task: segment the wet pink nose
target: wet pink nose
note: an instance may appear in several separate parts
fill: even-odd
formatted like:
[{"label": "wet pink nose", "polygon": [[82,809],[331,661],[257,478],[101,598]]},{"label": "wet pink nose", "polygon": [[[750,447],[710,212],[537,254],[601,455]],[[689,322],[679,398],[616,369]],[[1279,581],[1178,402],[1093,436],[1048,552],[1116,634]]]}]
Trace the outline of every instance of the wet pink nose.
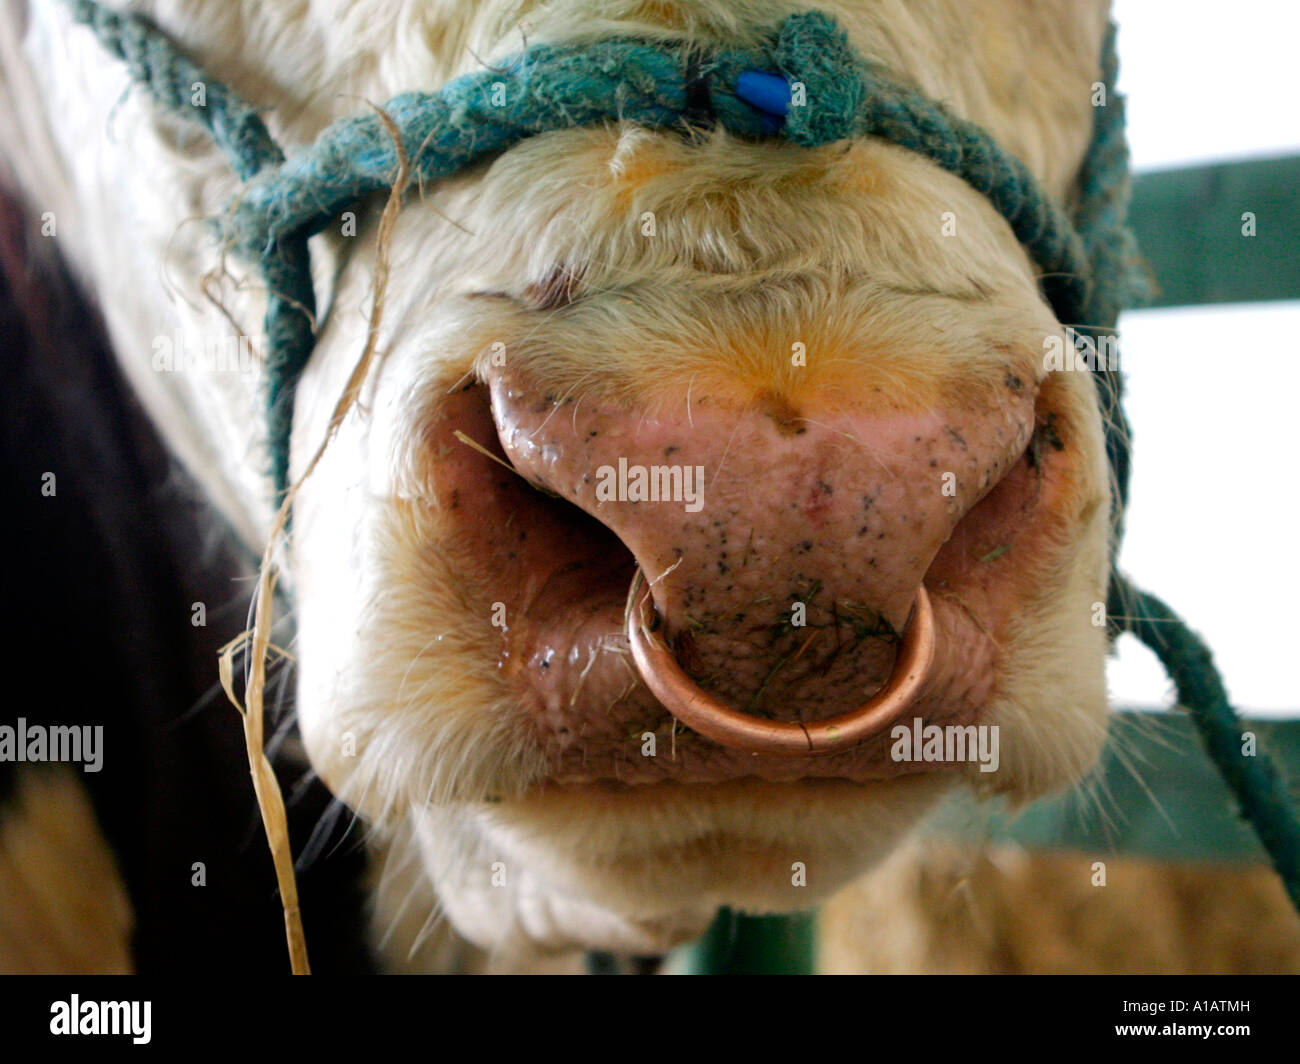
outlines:
[{"label": "wet pink nose", "polygon": [[611,402],[546,396],[518,369],[509,369],[491,381],[493,411],[503,448],[519,471],[600,520],[616,534],[644,571],[661,624],[659,633],[685,673],[702,691],[742,713],[773,721],[819,721],[853,710],[887,684],[926,571],[960,519],[1010,470],[1027,445],[1034,427],[1033,397],[1008,391],[1005,399],[981,409],[900,413],[859,404],[851,413],[798,405],[769,393],[742,404],[698,395],[651,409],[631,409]]}]

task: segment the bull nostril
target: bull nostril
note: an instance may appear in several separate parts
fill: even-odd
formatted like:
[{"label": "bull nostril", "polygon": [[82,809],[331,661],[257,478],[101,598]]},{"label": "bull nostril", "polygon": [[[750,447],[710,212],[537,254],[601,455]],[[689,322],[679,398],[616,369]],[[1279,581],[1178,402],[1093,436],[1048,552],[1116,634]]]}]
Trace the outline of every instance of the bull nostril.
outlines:
[{"label": "bull nostril", "polygon": [[654,581],[653,598],[662,626],[657,638],[672,648],[674,662],[697,688],[746,716],[787,723],[794,729],[788,754],[807,753],[811,744],[803,725],[834,719],[824,745],[844,743],[838,718],[888,683],[922,583],[935,590],[926,574],[965,515],[1024,449],[1033,425],[1031,397],[1022,395],[984,407],[926,407],[913,411],[865,402],[843,410],[823,396],[803,396],[797,407],[771,391],[742,396],[726,389],[636,404],[595,391],[571,397],[546,376],[519,362],[488,380],[499,441],[518,469],[610,528],[632,562],[617,590],[616,625],[626,629],[627,592],[637,565]]},{"label": "bull nostril", "polygon": [[924,586],[919,587],[890,679],[883,689],[860,707],[842,715],[808,724],[771,721],[736,711],[704,692],[687,676],[657,632],[660,627],[644,573],[638,565],[629,593],[625,615],[626,629],[635,663],[647,687],[677,719],[697,732],[725,746],[744,751],[782,757],[824,755],[844,751],[885,727],[913,702],[931,669],[935,646],[934,624],[929,598]]}]

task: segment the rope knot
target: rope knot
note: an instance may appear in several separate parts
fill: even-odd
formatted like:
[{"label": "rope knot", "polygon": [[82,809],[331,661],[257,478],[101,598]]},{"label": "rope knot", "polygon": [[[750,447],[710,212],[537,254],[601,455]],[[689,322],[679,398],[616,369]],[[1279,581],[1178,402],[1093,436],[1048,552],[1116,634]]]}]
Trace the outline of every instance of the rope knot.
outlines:
[{"label": "rope knot", "polygon": [[818,10],[791,15],[782,23],[773,54],[776,66],[791,84],[791,94],[784,129],[787,138],[805,147],[815,147],[854,136],[857,130],[857,119],[865,92],[863,66],[851,49],[846,32],[828,15]]}]

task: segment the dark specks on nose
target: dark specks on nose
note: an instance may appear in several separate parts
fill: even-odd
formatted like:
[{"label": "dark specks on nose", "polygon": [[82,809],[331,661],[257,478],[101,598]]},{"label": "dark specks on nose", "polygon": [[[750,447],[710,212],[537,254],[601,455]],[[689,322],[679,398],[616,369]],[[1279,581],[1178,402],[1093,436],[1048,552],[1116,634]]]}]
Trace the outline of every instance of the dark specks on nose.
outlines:
[{"label": "dark specks on nose", "polygon": [[804,514],[814,528],[820,528],[824,526],[826,517],[832,506],[833,486],[819,478],[809,489],[803,508]]},{"label": "dark specks on nose", "polygon": [[[784,722],[817,722],[853,708],[882,688],[892,674],[899,640],[933,560],[964,515],[982,497],[981,481],[1023,449],[1032,431],[1033,408],[1027,397],[1006,397],[988,410],[898,412],[889,407],[844,412],[792,397],[776,386],[752,393],[748,401],[708,396],[647,409],[592,398],[556,415],[554,403],[573,401],[553,387],[531,386],[532,368],[517,362],[488,381],[502,449],[524,477],[536,478],[615,536],[626,557],[642,570],[664,640],[693,684],[730,707]],[[605,470],[655,467],[665,462],[700,473],[706,489],[693,509],[685,497],[652,500],[596,494]],[[618,632],[626,622],[627,585],[612,586],[621,571],[611,564],[611,592],[576,577],[570,581],[577,605],[545,614],[565,631],[589,615],[586,593]],[[595,680],[576,676],[547,681],[535,691],[548,707],[568,707],[579,692],[592,699]],[[628,682],[623,662],[601,658],[589,676],[608,666],[608,690],[591,704],[599,714]],[[928,462],[954,471],[955,503],[938,493]],[[561,522],[556,523],[557,549],[568,549]],[[535,641],[550,646],[554,637],[540,629]],[[600,629],[600,647],[608,645],[609,629]],[[558,660],[545,674],[559,675]]]},{"label": "dark specks on nose", "polygon": [[1026,452],[1026,457],[1032,469],[1038,469],[1041,463],[1044,448],[1049,447],[1053,450],[1060,452],[1065,450],[1065,443],[1061,436],[1056,413],[1050,413],[1044,422],[1037,425]]}]

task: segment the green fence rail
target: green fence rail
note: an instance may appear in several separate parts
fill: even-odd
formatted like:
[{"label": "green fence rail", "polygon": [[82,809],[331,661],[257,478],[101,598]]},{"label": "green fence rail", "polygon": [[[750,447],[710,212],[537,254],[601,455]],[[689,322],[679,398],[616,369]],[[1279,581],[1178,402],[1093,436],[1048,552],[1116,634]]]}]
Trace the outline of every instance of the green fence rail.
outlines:
[{"label": "green fence rail", "polygon": [[748,916],[723,908],[703,938],[678,952],[666,965],[670,974],[710,974],[755,975],[767,974],[810,975],[816,971],[816,914],[812,913],[774,916]]},{"label": "green fence rail", "polygon": [[1176,306],[1300,299],[1300,155],[1150,172],[1135,177],[1130,219],[1140,247],[1156,278],[1158,292],[1152,306]]}]

